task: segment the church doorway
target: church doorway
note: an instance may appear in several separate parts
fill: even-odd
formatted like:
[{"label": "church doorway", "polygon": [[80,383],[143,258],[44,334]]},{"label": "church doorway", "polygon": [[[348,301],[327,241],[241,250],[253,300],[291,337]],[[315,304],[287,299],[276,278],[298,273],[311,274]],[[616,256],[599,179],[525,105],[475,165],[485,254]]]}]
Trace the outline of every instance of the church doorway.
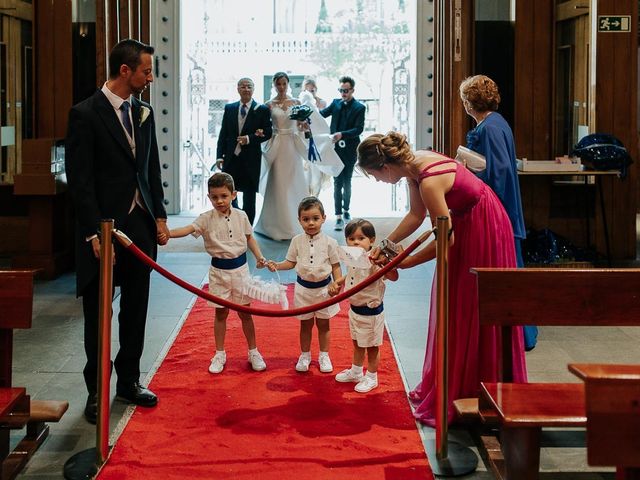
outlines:
[{"label": "church doorway", "polygon": [[[350,75],[356,82],[354,96],[367,106],[363,138],[375,132],[403,131],[413,143],[415,136],[415,72],[416,6],[413,1],[397,0],[278,0],[243,3],[241,9],[234,0],[189,1],[181,10],[180,145],[180,211],[196,214],[210,207],[206,197],[206,181],[215,169],[217,137],[225,104],[237,100],[236,82],[241,77],[251,77],[255,84],[254,99],[262,103],[272,97],[271,76],[278,71],[284,71],[290,76],[291,96],[298,97],[305,75],[316,79],[319,96],[328,101],[338,97],[339,76]],[[356,171],[352,183],[352,214],[359,216],[400,216],[406,212],[408,201],[405,185],[393,186],[374,182]],[[328,211],[332,212],[333,185],[331,181],[320,195]]]}]

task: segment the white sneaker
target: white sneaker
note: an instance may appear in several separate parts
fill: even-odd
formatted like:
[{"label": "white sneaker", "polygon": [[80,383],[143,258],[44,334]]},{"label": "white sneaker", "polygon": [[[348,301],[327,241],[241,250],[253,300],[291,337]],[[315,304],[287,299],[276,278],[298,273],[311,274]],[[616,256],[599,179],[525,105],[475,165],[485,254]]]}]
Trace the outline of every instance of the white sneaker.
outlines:
[{"label": "white sneaker", "polygon": [[360,382],[355,385],[354,390],[359,393],[366,393],[378,387],[378,383],[377,378],[372,377],[368,375],[364,375],[364,376]]},{"label": "white sneaker", "polygon": [[263,358],[257,350],[255,353],[248,353],[248,361],[251,365],[252,369],[255,371],[262,371],[266,369],[266,364]]},{"label": "white sneaker", "polygon": [[221,373],[223,371],[226,360],[226,354],[222,353],[216,353],[212,359],[208,370],[210,373],[215,374]]},{"label": "white sneaker", "polygon": [[342,383],[347,383],[352,382],[356,383],[360,382],[363,378],[363,373],[356,373],[350,368],[342,371],[335,376],[336,381]]},{"label": "white sneaker", "polygon": [[309,368],[311,360],[310,356],[305,355],[301,354],[299,358],[295,367],[296,371],[301,372],[305,372],[309,370]]},{"label": "white sneaker", "polygon": [[320,372],[325,373],[329,373],[333,371],[333,366],[330,359],[328,355],[321,355],[318,359]]}]

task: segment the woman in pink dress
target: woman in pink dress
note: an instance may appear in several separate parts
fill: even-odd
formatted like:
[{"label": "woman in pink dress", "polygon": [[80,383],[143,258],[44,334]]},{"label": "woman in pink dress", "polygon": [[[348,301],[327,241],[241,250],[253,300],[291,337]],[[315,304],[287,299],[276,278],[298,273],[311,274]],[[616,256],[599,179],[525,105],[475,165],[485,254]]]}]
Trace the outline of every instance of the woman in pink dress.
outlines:
[{"label": "woman in pink dress", "polygon": [[[468,271],[474,267],[516,267],[513,231],[510,221],[499,199],[487,185],[456,161],[431,151],[412,151],[404,135],[390,131],[387,135],[373,134],[358,146],[358,167],[378,181],[394,184],[402,178],[407,178],[410,192],[410,210],[388,237],[392,242],[400,242],[419,228],[429,213],[433,225],[438,216],[449,216],[450,239],[449,244],[449,361],[448,422],[454,418],[453,399],[478,396],[480,381],[498,381],[500,352],[498,346],[501,329],[491,326],[479,326],[477,293],[474,275]],[[432,287],[427,341],[422,380],[409,395],[414,407],[414,417],[433,427],[436,413],[435,366],[435,280]],[[526,370],[521,327],[513,332],[513,373],[515,382],[526,382]],[[409,268],[435,258],[436,249],[433,241],[401,262],[400,268]]]}]

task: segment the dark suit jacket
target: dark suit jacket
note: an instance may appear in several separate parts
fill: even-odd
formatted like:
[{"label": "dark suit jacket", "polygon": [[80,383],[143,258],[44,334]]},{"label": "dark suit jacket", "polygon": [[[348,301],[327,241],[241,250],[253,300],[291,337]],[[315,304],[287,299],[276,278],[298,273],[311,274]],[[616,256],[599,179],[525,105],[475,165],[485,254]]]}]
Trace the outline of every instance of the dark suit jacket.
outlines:
[{"label": "dark suit jacket", "polygon": [[[140,192],[151,223],[157,218],[166,218],[154,118],[150,105],[132,97],[131,107],[136,148],[135,159],[116,113],[104,94],[99,89],[94,95],[76,105],[70,110],[66,142],[65,162],[69,189],[73,197],[76,217],[76,255],[77,291],[80,295],[88,283],[98,274],[99,264],[93,256],[91,248],[86,239],[98,232],[101,219],[114,218],[116,228],[123,223],[129,212],[137,187]],[[149,115],[141,125],[142,107],[148,109]]]},{"label": "dark suit jacket", "polygon": [[[234,179],[236,190],[243,191],[257,191],[260,175],[262,149],[260,144],[272,137],[272,127],[269,107],[252,100],[241,132],[238,131],[238,114],[240,106],[240,101],[225,105],[223,117],[217,144],[217,158],[224,160],[223,171],[230,174]],[[236,157],[233,153],[236,147],[237,139],[241,135],[249,135],[249,144],[242,146],[240,154]],[[263,129],[264,137],[259,137],[254,134],[259,129]]]},{"label": "dark suit jacket", "polygon": [[[335,149],[341,159],[345,163],[355,163],[357,147],[360,142],[360,135],[364,129],[364,123],[366,106],[354,98],[349,108],[347,109],[346,130],[341,130],[342,138],[345,142],[345,147],[341,148],[336,142]],[[332,134],[338,132],[338,122],[342,113],[343,103],[342,99],[334,99],[330,105],[320,111],[320,114],[325,118],[331,115],[330,131]]]}]

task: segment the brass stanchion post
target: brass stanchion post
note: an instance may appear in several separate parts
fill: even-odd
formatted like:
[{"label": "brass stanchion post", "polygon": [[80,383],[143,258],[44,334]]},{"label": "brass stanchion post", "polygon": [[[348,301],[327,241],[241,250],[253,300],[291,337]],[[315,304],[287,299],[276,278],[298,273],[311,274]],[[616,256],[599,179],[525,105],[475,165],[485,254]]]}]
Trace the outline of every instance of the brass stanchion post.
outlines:
[{"label": "brass stanchion post", "polygon": [[448,244],[449,236],[444,233],[448,231],[448,217],[437,217],[437,224],[436,251],[436,280],[437,290],[436,313],[437,318],[436,329],[436,384],[442,387],[437,389],[436,406],[436,450],[438,461],[448,457],[448,444],[447,440],[448,432],[448,388],[448,380],[447,376],[448,370]]},{"label": "brass stanchion post", "polygon": [[96,447],[81,451],[69,458],[64,466],[64,478],[70,480],[93,478],[108,458],[109,452],[109,410],[110,390],[111,356],[110,348],[111,342],[111,328],[113,293],[113,249],[112,236],[114,220],[101,220],[100,251],[99,293],[98,355],[97,402],[98,407],[96,431]]},{"label": "brass stanchion post", "polygon": [[98,415],[96,433],[96,443],[97,455],[96,460],[100,467],[106,460],[109,453],[108,439],[109,435],[109,409],[110,389],[111,355],[110,349],[111,343],[111,328],[113,293],[113,245],[112,241],[113,219],[101,222],[100,281],[98,347],[99,354],[98,371]]},{"label": "brass stanchion post", "polygon": [[459,476],[468,474],[476,470],[478,461],[477,457],[472,450],[456,442],[448,441],[448,260],[449,230],[449,218],[442,216],[437,218],[436,231],[436,321],[436,422],[435,441],[427,442],[427,452],[433,473],[438,476]]}]

